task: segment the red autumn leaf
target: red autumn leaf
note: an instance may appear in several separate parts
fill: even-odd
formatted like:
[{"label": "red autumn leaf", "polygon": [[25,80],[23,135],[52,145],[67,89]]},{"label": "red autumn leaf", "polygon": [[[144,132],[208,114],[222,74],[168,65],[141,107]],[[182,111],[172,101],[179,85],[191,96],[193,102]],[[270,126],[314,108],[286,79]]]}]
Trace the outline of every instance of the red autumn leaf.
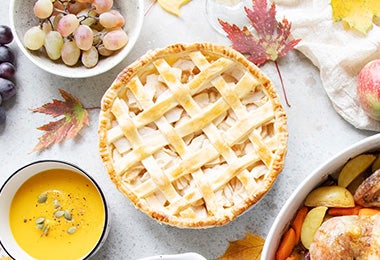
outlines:
[{"label": "red autumn leaf", "polygon": [[46,104],[39,108],[31,109],[32,112],[37,112],[47,114],[55,118],[62,117],[62,118],[56,121],[50,122],[37,128],[37,129],[45,132],[39,139],[39,143],[34,147],[33,151],[41,151],[56,143],[60,143],[65,140],[69,140],[77,135],[84,125],[89,125],[88,114],[87,110],[82,105],[79,100],[67,92],[59,88],[60,93],[64,100],[64,101],[53,99],[52,103]]},{"label": "red autumn leaf", "polygon": [[246,55],[249,60],[259,66],[270,60],[275,62],[282,84],[283,84],[280,72],[277,63],[277,59],[286,55],[288,51],[292,50],[298,43],[302,39],[289,39],[291,27],[291,23],[285,18],[280,22],[276,20],[276,6],[273,2],[268,10],[267,0],[252,0],[252,10],[245,6],[244,8],[250,23],[257,34],[252,34],[247,25],[240,29],[237,25],[226,22],[219,19],[219,22],[231,41],[234,49]]}]

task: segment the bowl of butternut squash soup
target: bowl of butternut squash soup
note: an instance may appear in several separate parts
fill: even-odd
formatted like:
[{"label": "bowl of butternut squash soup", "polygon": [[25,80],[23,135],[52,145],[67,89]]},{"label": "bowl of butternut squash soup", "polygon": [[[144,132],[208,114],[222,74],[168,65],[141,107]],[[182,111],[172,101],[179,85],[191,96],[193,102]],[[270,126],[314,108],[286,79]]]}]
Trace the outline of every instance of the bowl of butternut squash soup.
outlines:
[{"label": "bowl of butternut squash soup", "polygon": [[77,259],[87,259],[95,254],[104,242],[108,234],[109,226],[109,217],[106,199],[100,187],[92,177],[76,166],[65,162],[53,160],[44,160],[35,162],[25,166],[12,174],[0,189],[0,243],[9,256],[15,259],[37,259],[42,260],[47,259],[64,260]]}]

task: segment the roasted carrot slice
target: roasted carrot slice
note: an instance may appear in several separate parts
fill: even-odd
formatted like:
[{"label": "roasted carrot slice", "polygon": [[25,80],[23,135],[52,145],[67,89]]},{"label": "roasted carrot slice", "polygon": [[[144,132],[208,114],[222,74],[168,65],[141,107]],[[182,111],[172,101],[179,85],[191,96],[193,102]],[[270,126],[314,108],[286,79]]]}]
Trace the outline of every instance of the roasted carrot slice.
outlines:
[{"label": "roasted carrot slice", "polygon": [[290,256],[294,248],[297,243],[296,236],[294,229],[291,226],[286,233],[284,235],[281,241],[277,251],[276,254],[276,260],[286,260],[286,258]]},{"label": "roasted carrot slice", "polygon": [[307,208],[309,207],[302,207],[302,208],[298,210],[297,214],[292,224],[291,225],[295,232],[296,238],[296,243],[299,243],[300,239],[300,236],[302,225],[307,214],[309,209]]},{"label": "roasted carrot slice", "polygon": [[362,208],[361,210],[360,208],[358,215],[362,215],[360,216],[365,215],[370,216],[374,215],[378,213],[380,213],[380,209],[376,208]]},{"label": "roasted carrot slice", "polygon": [[332,216],[337,216],[354,215],[358,215],[359,213],[359,211],[362,207],[358,205],[355,206],[350,208],[329,208],[327,213]]}]

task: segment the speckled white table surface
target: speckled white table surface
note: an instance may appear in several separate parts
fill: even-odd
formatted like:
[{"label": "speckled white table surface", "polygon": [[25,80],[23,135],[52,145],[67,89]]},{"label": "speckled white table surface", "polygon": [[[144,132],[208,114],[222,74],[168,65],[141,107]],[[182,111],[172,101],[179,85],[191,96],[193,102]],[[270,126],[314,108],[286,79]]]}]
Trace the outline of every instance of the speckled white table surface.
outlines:
[{"label": "speckled white table surface", "polygon": [[[43,159],[58,159],[73,163],[84,169],[100,182],[109,200],[111,216],[111,228],[108,238],[95,259],[134,259],[153,255],[181,253],[191,251],[200,253],[208,259],[214,259],[223,254],[230,241],[243,238],[246,232],[257,234],[265,238],[275,218],[283,204],[300,182],[318,166],[339,151],[360,140],[375,133],[355,129],[335,112],[321,84],[319,72],[303,54],[295,50],[279,60],[280,66],[291,107],[284,106],[287,112],[289,133],[288,148],[284,169],[270,191],[257,205],[234,221],[226,226],[201,230],[186,230],[159,224],[134,208],[130,203],[115,187],[109,178],[102,164],[97,151],[98,139],[97,134],[98,110],[90,111],[90,126],[83,129],[79,137],[55,146],[41,153],[31,153],[42,133],[35,128],[51,121],[50,117],[40,114],[34,114],[28,110],[49,102],[54,98],[61,99],[57,88],[62,88],[80,99],[86,107],[99,106],[102,95],[122,69],[148,50],[179,42],[207,41],[229,45],[229,40],[212,29],[206,20],[203,0],[190,1],[181,9],[182,15],[178,17],[165,13],[158,4],[154,5],[144,19],[144,24],[137,43],[128,57],[119,65],[105,74],[87,79],[69,79],[51,75],[35,66],[23,55],[14,42],[10,45],[16,55],[17,69],[15,80],[17,87],[17,95],[5,104],[7,119],[5,125],[0,126],[0,185],[17,169],[30,162]],[[284,101],[278,76],[273,63],[269,63],[261,68],[273,81],[276,86],[280,97]],[[9,25],[9,0],[1,0],[0,23]],[[145,0],[145,10],[153,0]]]}]

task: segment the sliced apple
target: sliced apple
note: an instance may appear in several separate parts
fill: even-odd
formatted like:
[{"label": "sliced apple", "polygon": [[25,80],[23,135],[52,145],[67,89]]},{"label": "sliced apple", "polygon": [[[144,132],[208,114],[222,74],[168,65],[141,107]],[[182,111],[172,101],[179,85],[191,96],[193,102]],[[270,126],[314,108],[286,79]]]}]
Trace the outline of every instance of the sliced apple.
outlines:
[{"label": "sliced apple", "polygon": [[306,216],[301,229],[301,241],[305,248],[309,249],[310,245],[312,242],[315,234],[318,229],[321,225],[324,219],[326,212],[328,208],[324,206],[320,206],[314,208],[310,210]]},{"label": "sliced apple", "polygon": [[342,207],[340,208],[355,207],[354,197],[346,188],[338,186],[322,186],[315,189],[309,193],[305,200],[305,205],[309,207],[316,207],[320,206],[333,207]]},{"label": "sliced apple", "polygon": [[345,164],[340,173],[338,177],[338,186],[345,187],[346,187],[357,177],[361,174],[372,165],[376,158],[376,156],[372,154],[361,154],[351,159]]}]

